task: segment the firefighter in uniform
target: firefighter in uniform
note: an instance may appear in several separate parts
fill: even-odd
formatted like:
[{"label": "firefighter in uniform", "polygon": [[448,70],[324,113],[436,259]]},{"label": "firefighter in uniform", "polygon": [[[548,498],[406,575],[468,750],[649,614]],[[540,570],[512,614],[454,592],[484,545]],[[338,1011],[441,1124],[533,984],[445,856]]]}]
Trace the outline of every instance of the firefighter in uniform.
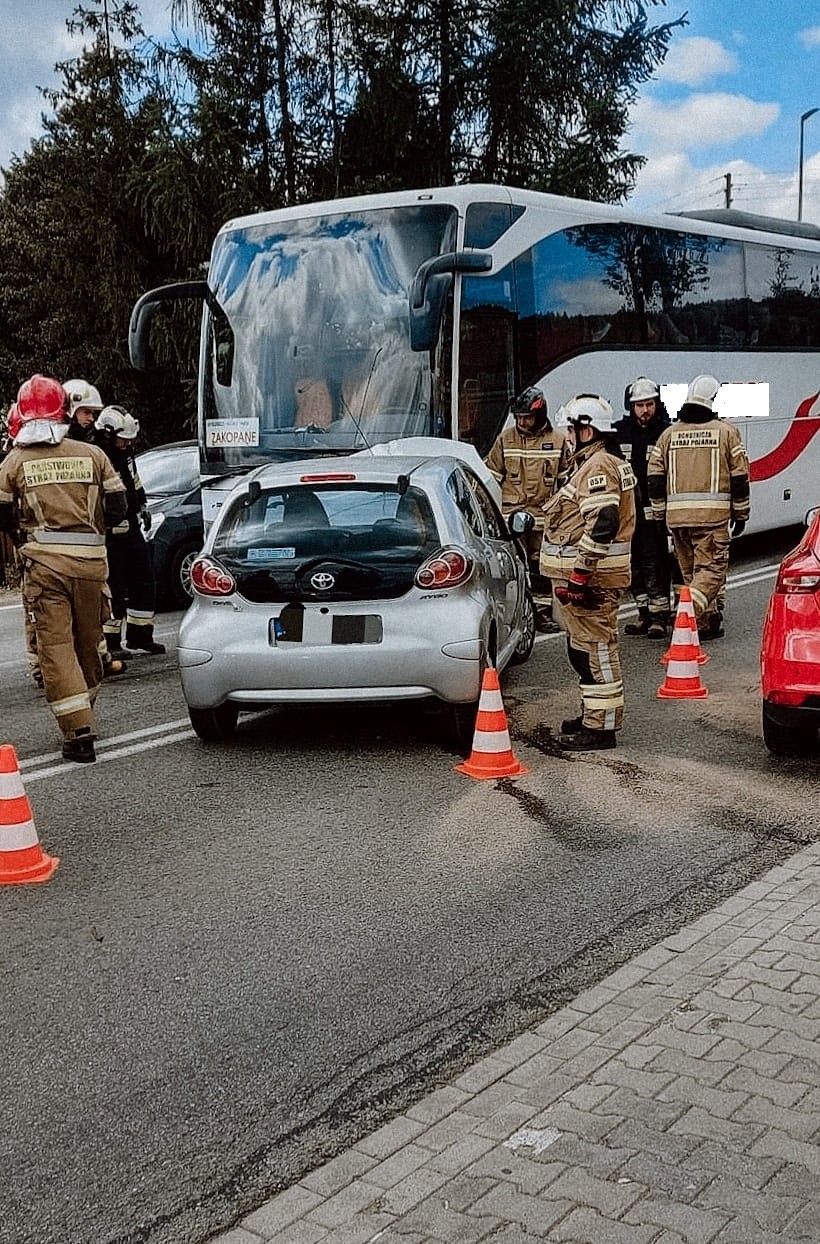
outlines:
[{"label": "firefighter in uniform", "polygon": [[624,397],[624,405],[629,414],[615,425],[622,452],[633,469],[636,481],[636,526],[631,549],[631,577],[630,589],[638,609],[638,621],[625,626],[626,634],[646,636],[653,639],[665,639],[669,622],[671,566],[667,532],[664,524],[655,522],[648,495],[647,480],[648,454],[663,430],[670,425],[670,419],[662,402],[658,383],[646,377],[638,377],[627,387]]},{"label": "firefighter in uniform", "polygon": [[96,443],[95,420],[104,406],[97,388],[82,379],[68,380],[63,387],[66,394],[70,424],[68,435],[70,439],[90,443]]},{"label": "firefighter in uniform", "polygon": [[540,389],[529,387],[513,400],[511,408],[516,424],[503,431],[496,439],[486,459],[486,464],[502,489],[502,511],[506,516],[523,509],[533,517],[534,525],[527,535],[527,549],[537,628],[543,632],[555,632],[560,629],[552,619],[552,588],[549,579],[542,574],[539,559],[544,523],[543,506],[554,494],[558,477],[568,466],[569,450],[563,430],[553,426],[548,417],[547,401]]},{"label": "firefighter in uniform", "polygon": [[553,580],[561,625],[567,634],[568,658],[580,681],[582,709],[580,716],[563,721],[559,741],[566,750],[610,749],[616,746],[616,733],[622,726],[624,695],[618,644],[618,603],[630,580],[630,544],[635,528],[635,480],[631,466],[623,460],[614,430],[614,412],[604,397],[580,394],[564,405],[572,453],[571,473],[545,508],[545,527],[541,555],[542,572]]},{"label": "firefighter in uniform", "polygon": [[724,635],[722,609],[728,570],[730,538],[741,534],[750,515],[749,462],[737,427],[718,418],[713,410],[720,383],[713,376],[701,375],[692,380],[676,423],[662,433],[650,454],[648,465],[648,488],[655,519],[669,528],[685,585],[689,585],[701,639],[713,639]]},{"label": "firefighter in uniform", "polygon": [[143,533],[150,529],[151,516],[146,507],[146,495],[141,485],[132,451],[139,429],[138,421],[121,406],[109,405],[101,411],[95,422],[98,442],[122,480],[127,494],[127,512],[122,522],[108,532],[107,543],[112,604],[112,614],[103,627],[108,655],[116,658],[122,655],[122,627],[125,620],[125,644],[128,650],[141,650],[153,655],[165,654],[166,647],[154,639],[156,584],[150,555]]},{"label": "firefighter in uniform", "polygon": [[0,529],[19,529],[24,542],[18,551],[23,569],[22,603],[33,619],[46,698],[63,735],[62,757],[81,762],[95,761],[93,706],[102,677],[102,623],[108,612],[107,565],[105,546],[105,525],[121,520],[127,502],[122,482],[99,447],[70,441],[64,415],[65,394],[58,381],[36,374],[21,386],[17,399],[21,425],[14,447],[0,466]]}]

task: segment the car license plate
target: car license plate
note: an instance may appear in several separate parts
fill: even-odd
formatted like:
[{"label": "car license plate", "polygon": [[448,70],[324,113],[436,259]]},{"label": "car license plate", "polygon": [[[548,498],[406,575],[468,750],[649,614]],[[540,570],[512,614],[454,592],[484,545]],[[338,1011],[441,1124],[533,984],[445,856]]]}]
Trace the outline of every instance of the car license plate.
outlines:
[{"label": "car license plate", "polygon": [[320,646],[329,645],[375,644],[383,641],[383,625],[381,615],[367,615],[333,614],[327,607],[307,608],[297,604],[285,607],[277,618],[272,619],[270,625],[270,642],[276,645],[295,643]]}]

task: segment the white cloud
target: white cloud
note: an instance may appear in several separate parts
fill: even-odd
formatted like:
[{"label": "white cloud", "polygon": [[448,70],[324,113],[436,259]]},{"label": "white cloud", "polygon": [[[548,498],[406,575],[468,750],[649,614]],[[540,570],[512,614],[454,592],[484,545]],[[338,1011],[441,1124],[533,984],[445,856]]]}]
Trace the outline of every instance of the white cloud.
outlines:
[{"label": "white cloud", "polygon": [[683,151],[711,146],[723,146],[743,138],[761,134],[777,120],[781,106],[776,103],[759,103],[744,96],[719,93],[703,93],[690,95],[685,101],[675,104],[665,104],[649,98],[639,100],[632,113],[631,144],[639,150]]},{"label": "white cloud", "polygon": [[[680,212],[725,207],[726,173],[731,175],[731,206],[739,210],[796,220],[798,195],[797,172],[780,175],[770,173],[746,161],[736,160],[697,168],[685,154],[667,155],[650,158],[638,176],[630,205],[649,212]],[[804,162],[803,220],[820,225],[820,151]]]},{"label": "white cloud", "polygon": [[820,26],[810,27],[798,32],[797,38],[807,50],[820,47]]},{"label": "white cloud", "polygon": [[709,38],[697,36],[674,42],[656,76],[658,82],[668,82],[690,86],[700,86],[719,75],[735,73],[737,66],[736,57],[719,42]]}]

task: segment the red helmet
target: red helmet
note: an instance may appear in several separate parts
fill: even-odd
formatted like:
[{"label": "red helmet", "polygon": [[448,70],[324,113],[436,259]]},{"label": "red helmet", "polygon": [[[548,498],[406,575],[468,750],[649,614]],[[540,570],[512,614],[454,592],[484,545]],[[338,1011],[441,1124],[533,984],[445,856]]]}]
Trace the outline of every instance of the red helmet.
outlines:
[{"label": "red helmet", "polygon": [[22,421],[16,401],[10,407],[6,416],[6,425],[7,433],[10,439],[14,440],[18,434],[22,425]]},{"label": "red helmet", "polygon": [[66,396],[62,385],[56,379],[36,374],[21,385],[17,395],[17,406],[21,423],[37,420],[48,420],[55,421],[64,419]]}]

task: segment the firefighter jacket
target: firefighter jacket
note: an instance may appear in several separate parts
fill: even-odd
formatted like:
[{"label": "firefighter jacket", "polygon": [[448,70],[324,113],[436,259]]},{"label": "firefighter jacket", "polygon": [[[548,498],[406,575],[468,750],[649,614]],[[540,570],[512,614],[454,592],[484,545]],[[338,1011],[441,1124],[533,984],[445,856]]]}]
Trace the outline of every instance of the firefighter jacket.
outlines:
[{"label": "firefighter jacket", "polygon": [[147,503],[146,495],[139,478],[135,457],[127,451],[117,447],[113,436],[106,433],[101,433],[97,442],[121,478],[126,494],[126,514],[122,522],[112,529],[112,534],[119,535],[130,531],[137,533],[141,531],[139,518]]},{"label": "firefighter jacket", "polygon": [[576,468],[545,507],[545,527],[540,560],[541,573],[556,582],[565,582],[576,568],[585,573],[591,572],[590,585],[608,588],[626,588],[630,582],[630,544],[635,528],[635,479],[631,466],[609,450],[604,440],[596,440],[581,448],[572,461]]},{"label": "firefighter jacket", "polygon": [[502,489],[502,510],[505,514],[524,509],[531,513],[538,531],[543,527],[542,507],[555,491],[557,477],[569,464],[570,454],[564,432],[548,425],[533,436],[525,436],[514,426],[503,431],[496,439],[486,459],[486,464]]},{"label": "firefighter jacket", "polygon": [[14,524],[14,507],[17,506],[17,522],[22,540],[20,551],[22,557],[72,577],[104,581],[107,576],[105,533],[106,522],[117,521],[125,512],[125,488],[104,453],[98,447],[64,438],[60,443],[15,446],[0,466],[0,526],[10,529]]},{"label": "firefighter jacket", "polygon": [[652,518],[647,479],[649,454],[662,432],[669,426],[671,421],[663,404],[659,402],[657,411],[646,424],[641,424],[635,416],[631,413],[616,423],[614,429],[617,435],[623,455],[632,467],[636,482],[636,505],[643,510],[643,515],[647,520]]},{"label": "firefighter jacket", "polygon": [[666,523],[669,529],[726,525],[733,520],[747,521],[750,513],[749,470],[747,455],[737,428],[732,424],[721,420],[704,408],[687,404],[681,410],[678,421],[663,432],[650,453],[648,465],[648,488],[654,519]]}]

